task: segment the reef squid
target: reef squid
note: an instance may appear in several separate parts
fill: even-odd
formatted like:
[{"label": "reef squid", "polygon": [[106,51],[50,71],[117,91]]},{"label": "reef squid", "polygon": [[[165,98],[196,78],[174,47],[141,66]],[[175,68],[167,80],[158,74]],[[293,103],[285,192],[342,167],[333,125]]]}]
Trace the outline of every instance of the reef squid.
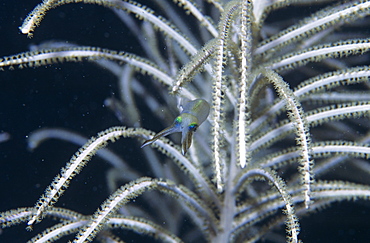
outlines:
[{"label": "reef squid", "polygon": [[182,147],[182,153],[184,156],[190,147],[192,142],[192,138],[193,134],[197,129],[207,118],[210,110],[210,106],[206,100],[202,99],[195,99],[185,104],[182,111],[179,116],[177,116],[171,126],[168,127],[158,133],[151,139],[147,140],[142,144],[141,148],[151,144],[161,137],[166,136],[173,133],[180,132],[182,133],[182,137],[181,141]]}]

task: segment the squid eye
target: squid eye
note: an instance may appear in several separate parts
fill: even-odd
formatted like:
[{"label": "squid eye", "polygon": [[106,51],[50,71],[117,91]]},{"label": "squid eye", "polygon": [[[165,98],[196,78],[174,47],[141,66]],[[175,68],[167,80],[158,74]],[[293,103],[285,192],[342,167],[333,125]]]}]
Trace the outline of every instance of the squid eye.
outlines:
[{"label": "squid eye", "polygon": [[195,132],[198,126],[199,125],[195,123],[191,123],[188,127],[188,129]]},{"label": "squid eye", "polygon": [[180,125],[182,123],[182,119],[183,120],[181,116],[177,116],[179,117],[176,117],[175,122],[176,125]]}]

